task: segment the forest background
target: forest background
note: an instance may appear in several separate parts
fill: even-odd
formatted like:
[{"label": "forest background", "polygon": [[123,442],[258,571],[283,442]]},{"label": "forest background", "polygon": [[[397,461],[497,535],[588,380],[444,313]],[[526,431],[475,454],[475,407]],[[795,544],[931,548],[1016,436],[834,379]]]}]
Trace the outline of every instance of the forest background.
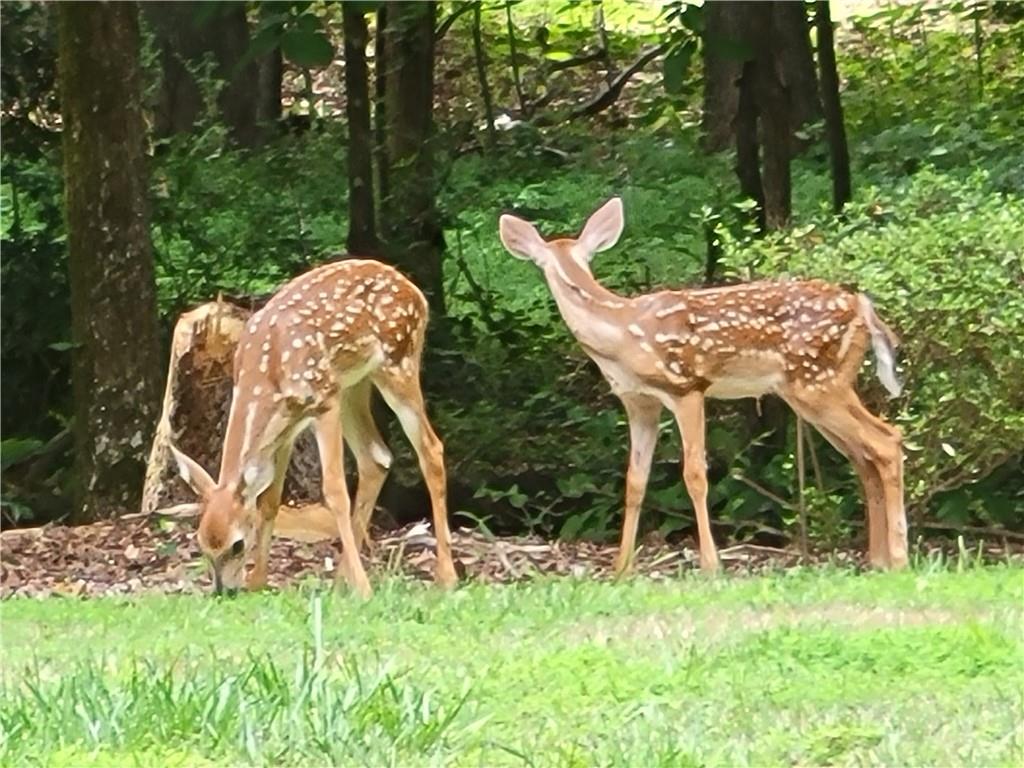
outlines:
[{"label": "forest background", "polygon": [[[2,526],[89,520],[136,510],[165,373],[170,329],[181,311],[220,294],[256,302],[288,278],[347,251],[396,263],[426,290],[434,307],[424,375],[429,409],[446,446],[454,524],[569,538],[612,540],[620,522],[627,438],[623,412],[559,318],[539,274],[505,254],[497,238],[497,216],[513,210],[550,232],[571,231],[608,196],[622,194],[628,223],[620,246],[594,260],[598,277],[620,292],[788,275],[825,278],[867,290],[900,336],[904,395],[893,401],[864,376],[865,399],[904,430],[909,521],[916,535],[1020,536],[1024,526],[1024,123],[1024,4],[995,2],[837,3],[468,2],[450,3],[292,2],[111,4],[4,2],[2,13]],[[795,419],[770,400],[713,404],[709,411],[709,502],[719,534],[731,540],[790,541],[798,523]],[[817,547],[843,546],[862,535],[863,515],[854,477],[841,457],[815,438],[806,498],[810,538]],[[641,523],[648,536],[671,539],[691,533],[692,510],[679,478],[679,438],[662,435]],[[393,427],[385,432],[399,457],[381,502],[395,524],[423,516],[422,492],[411,454]],[[108,202],[101,222],[89,205]]]}]

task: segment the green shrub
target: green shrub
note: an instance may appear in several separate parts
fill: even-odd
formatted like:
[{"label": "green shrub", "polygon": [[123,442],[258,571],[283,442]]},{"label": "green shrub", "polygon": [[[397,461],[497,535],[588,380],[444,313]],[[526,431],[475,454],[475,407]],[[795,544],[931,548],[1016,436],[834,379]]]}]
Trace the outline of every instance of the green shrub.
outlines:
[{"label": "green shrub", "polygon": [[[814,276],[854,285],[872,295],[880,313],[902,338],[902,371],[905,378],[904,395],[884,409],[904,429],[908,502],[920,513],[939,493],[977,482],[1021,452],[1024,431],[1024,197],[992,194],[985,171],[961,180],[929,167],[883,191],[865,188],[843,220],[798,230],[761,241],[726,240],[726,260],[740,274]],[[1010,488],[1004,502],[977,509],[984,516],[1004,524],[1019,523],[1021,485],[1018,477],[1016,489]],[[880,390],[872,375],[865,385],[868,400],[881,405]],[[944,515],[963,522],[967,509],[947,508]]]}]

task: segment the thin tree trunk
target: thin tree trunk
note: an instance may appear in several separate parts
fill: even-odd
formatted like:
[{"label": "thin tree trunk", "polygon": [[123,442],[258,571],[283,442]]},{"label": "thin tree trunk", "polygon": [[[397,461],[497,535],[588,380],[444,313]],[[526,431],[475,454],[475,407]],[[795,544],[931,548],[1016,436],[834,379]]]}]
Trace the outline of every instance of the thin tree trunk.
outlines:
[{"label": "thin tree trunk", "polygon": [[262,94],[259,87],[260,61],[252,60],[240,65],[249,45],[249,33],[245,2],[225,3],[220,17],[210,30],[216,37],[213,41],[212,46],[219,65],[219,73],[227,82],[217,98],[224,118],[234,140],[243,146],[249,147],[256,146],[263,138],[259,121],[259,106]]},{"label": "thin tree trunk", "polygon": [[445,244],[435,205],[433,90],[435,2],[389,2],[385,37],[388,63],[385,87],[386,144],[390,179],[390,193],[382,199],[382,233],[390,260],[410,275],[427,296],[433,310],[444,313],[442,257]]},{"label": "thin tree trunk", "polygon": [[[789,116],[790,105],[787,89],[781,79],[781,69],[778,65],[778,47],[780,37],[763,33],[778,26],[774,16],[785,4],[775,2],[742,2],[747,24],[747,41],[753,53],[753,87],[758,117],[761,152],[761,181],[763,193],[764,227],[768,230],[782,229],[789,224],[791,197],[790,165],[792,132]],[[745,64],[744,75],[750,74]]]},{"label": "thin tree trunk", "polygon": [[605,69],[605,80],[610,86],[616,75],[615,66],[610,53],[610,42],[607,30],[604,12],[603,0],[596,0],[595,23],[601,48],[600,52],[602,61]]},{"label": "thin tree trunk", "polygon": [[[258,122],[263,129],[264,136],[268,134],[270,127],[276,125],[282,117],[282,105],[281,100],[284,66],[281,46],[277,46],[258,61],[258,93],[256,109]],[[258,13],[261,21],[276,11],[269,3],[258,3]]]},{"label": "thin tree trunk", "polygon": [[159,414],[161,369],[159,350],[154,268],[146,204],[148,193],[144,151],[145,129],[141,106],[140,41],[136,3],[59,3],[59,68],[62,109],[65,194],[72,314],[76,506],[72,520],[84,522],[138,508],[145,470],[145,453]]},{"label": "thin tree trunk", "polygon": [[735,136],[737,163],[736,170],[742,195],[757,202],[756,217],[759,231],[765,232],[764,197],[760,167],[757,120],[756,83],[756,62],[752,59],[743,64],[738,85],[738,104],[735,122]]},{"label": "thin tree trunk", "polygon": [[515,30],[512,18],[512,2],[506,2],[505,4],[507,31],[509,44],[510,56],[510,60],[513,76],[513,82],[522,115],[527,116],[529,115],[527,104],[522,87],[518,58],[518,49],[516,39]]},{"label": "thin tree trunk", "polygon": [[790,128],[793,135],[791,146],[793,154],[798,153],[809,142],[797,138],[795,134],[803,126],[814,122],[822,117],[822,109],[817,76],[810,38],[810,26],[804,0],[776,0],[770,3],[772,19],[770,41],[778,79],[785,90]]},{"label": "thin tree trunk", "polygon": [[346,99],[346,113],[349,131],[348,161],[349,211],[349,225],[347,248],[350,254],[375,255],[379,249],[376,230],[372,159],[373,139],[370,116],[370,102],[366,54],[369,32],[364,13],[350,2],[342,5],[344,32]]},{"label": "thin tree trunk", "polygon": [[738,58],[724,55],[720,49],[727,43],[735,43],[745,39],[742,5],[732,2],[709,2],[704,5],[704,25],[702,53],[704,77],[703,102],[701,124],[703,136],[702,143],[706,152],[716,152],[725,149],[734,138],[734,120],[739,120],[738,112],[740,96],[739,85],[743,69],[743,61]]},{"label": "thin tree trunk", "polygon": [[484,56],[481,29],[481,1],[474,2],[473,17],[473,26],[472,30],[474,51],[478,77],[484,108],[489,149],[493,150],[496,146],[497,141],[491,92],[487,77],[486,62]]},{"label": "thin tree trunk", "polygon": [[374,110],[375,154],[377,173],[377,193],[380,200],[384,200],[390,195],[389,172],[390,163],[387,154],[386,84],[389,61],[387,50],[387,34],[386,30],[388,15],[386,3],[382,3],[376,13],[376,23],[374,47],[374,66],[375,88]]},{"label": "thin tree trunk", "polygon": [[850,162],[842,108],[839,92],[839,84],[834,46],[833,28],[828,0],[819,0],[816,4],[816,21],[821,90],[827,139],[829,148],[833,185],[833,202],[835,213],[840,213],[852,196]]}]

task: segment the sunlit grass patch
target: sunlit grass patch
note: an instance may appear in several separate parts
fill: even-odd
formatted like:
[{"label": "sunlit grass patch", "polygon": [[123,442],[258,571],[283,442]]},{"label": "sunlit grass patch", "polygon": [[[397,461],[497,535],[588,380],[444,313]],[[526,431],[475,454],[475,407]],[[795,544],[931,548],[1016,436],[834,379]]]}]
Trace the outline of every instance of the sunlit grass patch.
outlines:
[{"label": "sunlit grass patch", "polygon": [[1024,682],[1020,569],[923,562],[904,573],[859,573],[835,568],[801,569],[760,576],[707,578],[694,574],[660,583],[640,578],[618,583],[547,579],[507,587],[471,583],[448,595],[422,584],[385,580],[367,604],[313,586],[228,600],[150,595],[135,599],[12,601],[3,602],[4,680],[0,692],[0,761],[5,765],[557,765],[632,765],[901,764],[1016,765],[1023,754],[1020,728]]}]

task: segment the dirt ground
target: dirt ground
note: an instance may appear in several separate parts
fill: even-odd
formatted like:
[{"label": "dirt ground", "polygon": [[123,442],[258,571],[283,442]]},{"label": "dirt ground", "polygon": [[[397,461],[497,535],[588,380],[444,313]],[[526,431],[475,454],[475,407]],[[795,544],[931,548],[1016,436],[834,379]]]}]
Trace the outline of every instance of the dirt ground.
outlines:
[{"label": "dirt ground", "polygon": [[[95,596],[153,591],[171,593],[207,591],[211,583],[194,538],[195,520],[131,515],[78,528],[50,524],[39,528],[4,531],[0,536],[0,597],[61,595],[72,596]],[[585,542],[547,541],[537,537],[488,537],[472,529],[453,530],[454,556],[463,581],[514,582],[543,574],[610,578],[616,547]],[[367,558],[371,574],[400,573],[411,579],[432,579],[434,539],[427,523],[417,523],[396,531],[375,532],[373,553]],[[305,542],[275,537],[271,557],[270,586],[281,587],[310,577],[332,579],[340,550],[336,541]],[[649,542],[637,552],[636,570],[652,578],[668,578],[697,565],[697,553],[691,548]],[[746,545],[719,550],[724,564],[731,568],[783,567],[799,562],[798,552]],[[840,553],[839,557],[855,560],[858,556]]]},{"label": "dirt ground", "polygon": [[[37,528],[8,530],[0,533],[0,597],[97,596],[152,592],[177,593],[206,592],[211,582],[194,537],[196,520],[145,515],[132,515],[79,527],[49,525]],[[493,537],[466,528],[453,530],[454,556],[462,581],[513,582],[544,575],[611,578],[616,546],[590,543],[550,541],[537,537]],[[420,580],[432,579],[435,542],[425,521],[394,531],[374,531],[374,550],[366,560],[372,577],[387,573]],[[309,578],[333,580],[340,547],[335,540],[307,541],[275,537],[271,555],[270,586],[279,588]],[[651,579],[666,579],[698,566],[695,549],[648,539],[636,555],[636,571]],[[798,551],[746,544],[719,549],[724,568],[750,572],[790,567],[802,562]],[[863,566],[863,553],[854,551],[813,554],[811,562],[835,562]],[[1004,546],[985,546],[983,556],[1000,560],[1008,556]],[[1008,555],[1019,558],[1020,551]]]}]

